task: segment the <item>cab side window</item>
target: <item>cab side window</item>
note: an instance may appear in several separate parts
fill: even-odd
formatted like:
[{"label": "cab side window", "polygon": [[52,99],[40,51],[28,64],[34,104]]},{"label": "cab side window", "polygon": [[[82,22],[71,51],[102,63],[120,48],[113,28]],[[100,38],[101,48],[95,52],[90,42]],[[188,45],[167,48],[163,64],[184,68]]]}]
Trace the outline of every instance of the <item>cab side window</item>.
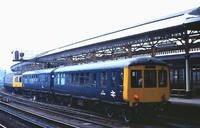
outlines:
[{"label": "cab side window", "polygon": [[167,71],[165,70],[159,70],[159,87],[167,87]]},{"label": "cab side window", "polygon": [[134,88],[142,88],[142,70],[132,70],[131,73],[131,87]]},{"label": "cab side window", "polygon": [[18,83],[18,77],[15,77],[15,83]]},{"label": "cab side window", "polygon": [[22,82],[22,77],[20,75],[19,80],[19,82]]}]

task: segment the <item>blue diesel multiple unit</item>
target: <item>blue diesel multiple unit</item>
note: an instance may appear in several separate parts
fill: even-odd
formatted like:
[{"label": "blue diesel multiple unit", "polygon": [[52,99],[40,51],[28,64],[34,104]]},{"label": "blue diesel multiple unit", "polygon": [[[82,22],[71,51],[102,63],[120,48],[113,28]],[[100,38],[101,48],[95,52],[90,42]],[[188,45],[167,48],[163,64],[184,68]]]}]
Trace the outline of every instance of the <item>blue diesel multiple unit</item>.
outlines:
[{"label": "blue diesel multiple unit", "polygon": [[155,58],[147,57],[139,57],[128,59],[116,60],[86,64],[71,66],[62,67],[49,69],[45,69],[33,71],[29,71],[22,74],[23,78],[22,84],[23,92],[34,97],[44,98],[52,101],[56,100],[71,106],[71,104],[75,104],[81,106],[93,107],[98,108],[105,110],[108,116],[111,117],[114,113],[122,116],[128,123],[133,117],[139,118],[143,115],[140,113],[145,111],[140,108],[145,109],[151,112],[158,109],[163,107],[167,102],[169,98],[169,70],[167,64],[160,60]]}]

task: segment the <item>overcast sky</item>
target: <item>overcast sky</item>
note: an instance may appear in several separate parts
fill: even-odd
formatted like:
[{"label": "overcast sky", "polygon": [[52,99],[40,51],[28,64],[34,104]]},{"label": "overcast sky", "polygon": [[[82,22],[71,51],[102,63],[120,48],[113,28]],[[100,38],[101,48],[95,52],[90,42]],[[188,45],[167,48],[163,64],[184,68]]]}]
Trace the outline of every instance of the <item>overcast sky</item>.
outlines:
[{"label": "overcast sky", "polygon": [[69,44],[78,41],[106,33],[129,27],[141,22],[146,21],[164,16],[186,10],[196,7],[200,6],[200,0],[0,0],[0,44],[1,42],[0,51],[0,56],[1,60],[0,67],[8,70],[13,65],[12,60],[12,56],[11,52],[14,50],[37,50],[44,51]]}]

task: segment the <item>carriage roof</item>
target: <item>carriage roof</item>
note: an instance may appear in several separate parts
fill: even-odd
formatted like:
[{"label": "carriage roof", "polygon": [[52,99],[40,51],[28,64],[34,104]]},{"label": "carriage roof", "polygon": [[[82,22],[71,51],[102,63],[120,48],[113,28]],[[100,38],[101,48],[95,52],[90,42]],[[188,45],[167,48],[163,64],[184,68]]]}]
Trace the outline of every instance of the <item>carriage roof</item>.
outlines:
[{"label": "carriage roof", "polygon": [[136,65],[149,65],[154,64],[163,65],[167,66],[168,65],[164,62],[158,59],[150,57],[137,57],[139,58],[135,58],[125,59],[116,60],[101,62],[86,64],[72,66],[68,66],[62,67],[56,69],[55,72],[59,72],[74,71],[92,70],[105,69],[122,68],[123,68]]}]

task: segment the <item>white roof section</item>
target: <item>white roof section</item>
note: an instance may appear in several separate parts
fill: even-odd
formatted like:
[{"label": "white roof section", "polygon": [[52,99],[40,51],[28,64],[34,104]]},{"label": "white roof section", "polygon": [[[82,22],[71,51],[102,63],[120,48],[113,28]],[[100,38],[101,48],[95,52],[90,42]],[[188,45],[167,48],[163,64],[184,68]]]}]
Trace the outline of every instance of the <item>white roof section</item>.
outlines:
[{"label": "white roof section", "polygon": [[21,75],[29,75],[32,74],[30,75],[36,74],[49,73],[53,72],[56,68],[52,68],[48,69],[37,70],[25,72]]},{"label": "white roof section", "polygon": [[134,26],[120,30],[108,33],[98,36],[87,39],[80,41],[61,47],[51,50],[42,54],[38,55],[38,57],[40,57],[60,52],[77,48],[90,45],[92,44],[93,45],[98,43],[115,39],[133,35],[139,34],[143,33],[157,30],[175,26],[182,25],[187,22],[185,20],[198,16],[196,15],[189,14],[192,12],[199,9],[200,8],[195,8],[193,9],[192,9],[182,12],[167,16],[157,19],[149,21],[143,23],[137,24]]}]

